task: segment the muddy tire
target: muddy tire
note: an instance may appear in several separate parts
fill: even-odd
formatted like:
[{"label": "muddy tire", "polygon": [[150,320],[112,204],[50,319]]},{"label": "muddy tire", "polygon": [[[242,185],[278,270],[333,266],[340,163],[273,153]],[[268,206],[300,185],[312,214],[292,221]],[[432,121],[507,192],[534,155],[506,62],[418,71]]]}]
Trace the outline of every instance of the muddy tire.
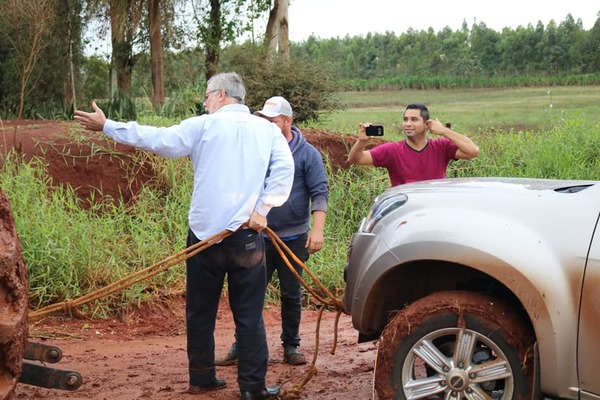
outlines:
[{"label": "muddy tire", "polygon": [[20,242],[16,232],[14,220],[11,213],[10,204],[4,193],[0,192],[0,399],[10,399],[21,374],[24,351],[28,336],[27,311],[27,294],[28,290],[26,266],[22,256]]},{"label": "muddy tire", "polygon": [[527,323],[517,316],[516,312],[495,299],[477,293],[453,291],[436,293],[419,300],[397,313],[384,330],[379,342],[375,373],[375,388],[380,400],[395,399],[441,399],[490,398],[502,400],[531,399],[534,382],[533,356],[534,336]]}]

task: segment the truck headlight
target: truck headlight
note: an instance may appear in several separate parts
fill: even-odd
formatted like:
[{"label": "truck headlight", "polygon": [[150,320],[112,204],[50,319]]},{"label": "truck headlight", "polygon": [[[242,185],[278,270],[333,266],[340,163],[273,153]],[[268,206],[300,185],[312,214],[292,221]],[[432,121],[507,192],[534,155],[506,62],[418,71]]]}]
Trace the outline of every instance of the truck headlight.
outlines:
[{"label": "truck headlight", "polygon": [[408,196],[404,194],[395,194],[387,197],[377,197],[374,202],[361,226],[361,231],[363,232],[370,233],[381,219],[390,213],[404,205],[408,201]]}]

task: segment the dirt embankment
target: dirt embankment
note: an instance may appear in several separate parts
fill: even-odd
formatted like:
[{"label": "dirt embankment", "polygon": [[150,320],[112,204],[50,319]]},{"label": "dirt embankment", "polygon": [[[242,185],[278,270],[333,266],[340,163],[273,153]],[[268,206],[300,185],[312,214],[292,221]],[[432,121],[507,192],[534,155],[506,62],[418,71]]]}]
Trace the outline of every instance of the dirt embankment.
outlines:
[{"label": "dirt embankment", "polygon": [[[137,150],[129,146],[119,144],[98,133],[82,130],[79,124],[73,121],[49,121],[45,120],[35,121],[27,120],[20,123],[14,135],[15,121],[0,121],[0,156],[14,147],[18,149],[26,160],[36,157],[42,159],[46,164],[54,185],[69,184],[76,190],[76,195],[85,201],[93,197],[97,201],[104,196],[114,199],[122,198],[127,203],[133,202],[141,186],[157,179],[151,166],[140,154]],[[356,139],[356,135],[331,133],[323,130],[305,129],[303,134],[307,141],[315,146],[330,162],[334,170],[348,167],[346,160],[349,149]],[[382,143],[381,139],[373,138],[372,145]]]}]

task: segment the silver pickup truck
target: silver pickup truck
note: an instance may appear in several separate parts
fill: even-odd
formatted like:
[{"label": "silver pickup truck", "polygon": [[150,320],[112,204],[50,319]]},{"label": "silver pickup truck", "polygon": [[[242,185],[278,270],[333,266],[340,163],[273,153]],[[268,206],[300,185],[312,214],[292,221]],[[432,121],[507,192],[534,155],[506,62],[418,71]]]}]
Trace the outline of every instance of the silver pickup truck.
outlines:
[{"label": "silver pickup truck", "polygon": [[345,274],[344,306],[359,334],[359,341],[378,340],[374,384],[379,399],[583,399],[600,399],[600,317],[600,182],[502,178],[461,178],[410,183],[389,189],[377,197],[350,243]]}]

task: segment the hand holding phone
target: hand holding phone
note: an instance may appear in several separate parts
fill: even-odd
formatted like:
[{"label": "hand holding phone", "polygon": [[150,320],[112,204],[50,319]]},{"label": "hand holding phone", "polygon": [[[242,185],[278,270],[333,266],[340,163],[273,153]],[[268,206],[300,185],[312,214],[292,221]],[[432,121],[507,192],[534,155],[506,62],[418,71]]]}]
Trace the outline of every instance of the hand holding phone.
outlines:
[{"label": "hand holding phone", "polygon": [[384,129],[383,125],[379,125],[373,124],[366,127],[366,136],[383,136],[384,134]]}]

